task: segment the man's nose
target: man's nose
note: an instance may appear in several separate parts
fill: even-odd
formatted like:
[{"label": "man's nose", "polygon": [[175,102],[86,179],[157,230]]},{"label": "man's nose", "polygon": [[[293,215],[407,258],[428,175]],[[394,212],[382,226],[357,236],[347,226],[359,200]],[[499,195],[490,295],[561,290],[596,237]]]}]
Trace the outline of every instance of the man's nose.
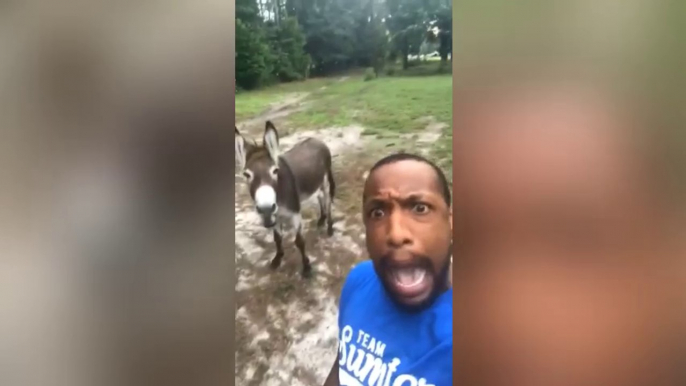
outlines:
[{"label": "man's nose", "polygon": [[394,211],[389,215],[388,222],[387,244],[391,247],[398,248],[407,245],[413,244],[413,238],[412,234],[407,226],[406,221],[403,215],[400,211]]}]

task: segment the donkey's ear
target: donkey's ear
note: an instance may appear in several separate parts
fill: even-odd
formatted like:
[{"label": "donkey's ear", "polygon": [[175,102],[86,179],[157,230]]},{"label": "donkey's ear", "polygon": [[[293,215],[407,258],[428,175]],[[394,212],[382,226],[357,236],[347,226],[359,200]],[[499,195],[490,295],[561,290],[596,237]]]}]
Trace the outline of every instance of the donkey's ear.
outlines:
[{"label": "donkey's ear", "polygon": [[246,143],[244,137],[240,133],[236,126],[235,131],[235,153],[236,161],[241,171],[245,168],[246,160]]},{"label": "donkey's ear", "polygon": [[277,130],[271,121],[267,121],[263,140],[263,144],[268,151],[274,163],[278,164],[278,158],[280,153],[279,142],[279,136]]}]

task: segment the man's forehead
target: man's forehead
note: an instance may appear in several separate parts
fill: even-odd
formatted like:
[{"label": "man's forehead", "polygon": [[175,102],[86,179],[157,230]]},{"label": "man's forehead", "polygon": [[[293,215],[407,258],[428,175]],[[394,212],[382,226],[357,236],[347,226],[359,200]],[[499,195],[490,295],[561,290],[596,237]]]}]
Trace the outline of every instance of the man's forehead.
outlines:
[{"label": "man's forehead", "polygon": [[404,195],[416,193],[424,193],[426,194],[437,193],[439,188],[438,177],[432,166],[424,162],[413,160],[402,160],[381,166],[372,172],[367,178],[364,191],[365,197],[369,196],[384,195]]}]

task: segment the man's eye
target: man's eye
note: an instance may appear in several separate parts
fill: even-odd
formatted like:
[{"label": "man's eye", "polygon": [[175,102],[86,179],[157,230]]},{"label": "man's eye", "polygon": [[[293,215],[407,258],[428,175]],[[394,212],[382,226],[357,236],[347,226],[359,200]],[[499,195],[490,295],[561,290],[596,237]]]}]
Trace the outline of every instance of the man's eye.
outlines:
[{"label": "man's eye", "polygon": [[429,210],[429,209],[428,205],[420,203],[418,203],[413,206],[413,211],[418,214],[426,214]]},{"label": "man's eye", "polygon": [[372,218],[379,218],[383,217],[385,213],[384,212],[383,210],[379,208],[375,208],[370,211],[369,216]]}]

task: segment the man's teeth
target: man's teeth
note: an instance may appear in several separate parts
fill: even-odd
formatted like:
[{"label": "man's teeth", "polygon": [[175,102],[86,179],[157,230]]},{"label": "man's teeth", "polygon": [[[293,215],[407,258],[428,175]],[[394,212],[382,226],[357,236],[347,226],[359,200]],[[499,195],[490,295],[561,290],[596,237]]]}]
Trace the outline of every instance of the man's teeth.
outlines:
[{"label": "man's teeth", "polygon": [[427,270],[420,268],[398,268],[393,271],[394,276],[398,284],[404,287],[409,287],[414,286],[418,284],[423,280]]}]

